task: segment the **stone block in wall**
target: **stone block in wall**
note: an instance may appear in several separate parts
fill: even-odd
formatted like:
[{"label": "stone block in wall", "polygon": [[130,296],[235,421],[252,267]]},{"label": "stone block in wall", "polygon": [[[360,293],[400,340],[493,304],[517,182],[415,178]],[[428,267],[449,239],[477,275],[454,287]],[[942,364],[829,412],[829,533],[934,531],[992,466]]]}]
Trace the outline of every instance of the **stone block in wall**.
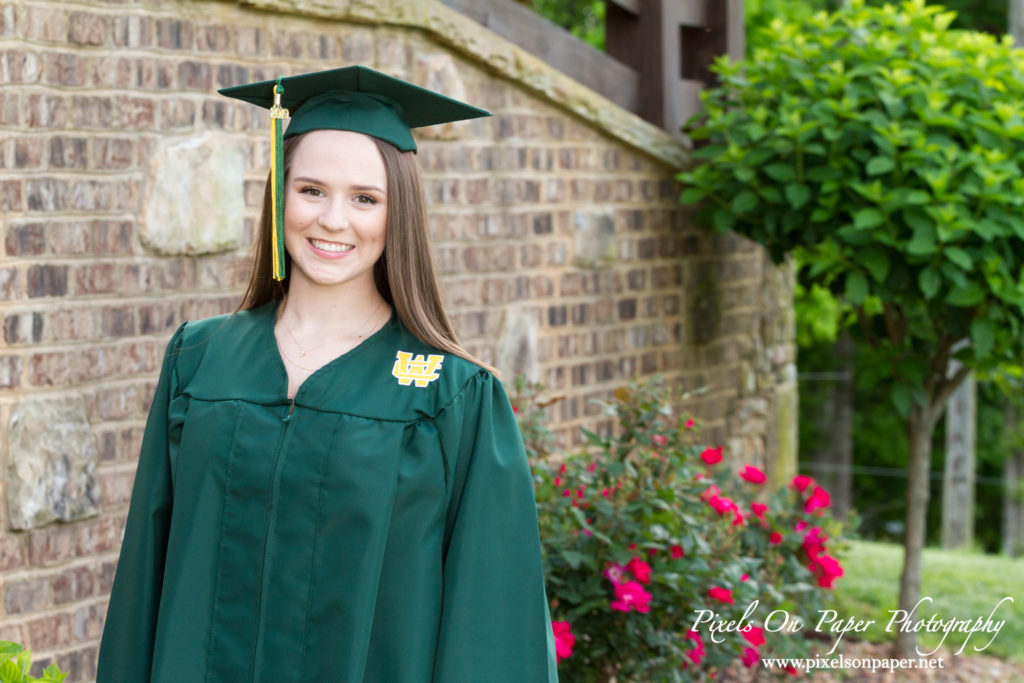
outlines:
[{"label": "stone block in wall", "polygon": [[36,528],[57,520],[66,522],[85,518],[99,513],[99,495],[95,469],[98,458],[97,442],[89,423],[84,399],[79,396],[28,400],[17,404],[12,408],[9,425],[5,489],[9,524],[14,529]]},{"label": "stone block in wall", "polygon": [[497,354],[497,367],[507,373],[506,381],[512,381],[516,375],[522,374],[532,381],[537,381],[539,377],[538,335],[539,323],[535,315],[527,307],[509,307],[505,313],[499,336]]},{"label": "stone block in wall", "polygon": [[[438,52],[430,54],[422,54],[417,57],[415,68],[415,80],[418,85],[460,101],[467,101],[466,87],[451,55],[447,53]],[[455,140],[464,137],[470,128],[457,122],[417,128],[416,136],[420,139]]]},{"label": "stone block in wall", "polygon": [[245,205],[243,180],[247,161],[247,147],[245,142],[223,133],[207,132],[199,135],[162,140],[152,157],[148,179],[148,191],[139,236],[145,247],[162,254],[189,255],[221,252],[236,248],[243,238]]},{"label": "stone block in wall", "polygon": [[580,267],[593,268],[616,261],[618,254],[616,242],[614,217],[612,210],[586,210],[580,209],[573,213],[573,232],[574,264]]}]

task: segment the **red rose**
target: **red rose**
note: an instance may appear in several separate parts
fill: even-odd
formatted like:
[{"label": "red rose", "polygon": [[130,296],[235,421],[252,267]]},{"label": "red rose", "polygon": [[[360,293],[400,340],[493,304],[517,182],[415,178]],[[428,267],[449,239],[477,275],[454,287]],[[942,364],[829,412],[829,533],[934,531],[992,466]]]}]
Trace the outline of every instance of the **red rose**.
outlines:
[{"label": "red rose", "polygon": [[740,478],[755,484],[763,484],[767,480],[765,473],[758,468],[751,465],[746,465],[743,470],[739,473]]}]

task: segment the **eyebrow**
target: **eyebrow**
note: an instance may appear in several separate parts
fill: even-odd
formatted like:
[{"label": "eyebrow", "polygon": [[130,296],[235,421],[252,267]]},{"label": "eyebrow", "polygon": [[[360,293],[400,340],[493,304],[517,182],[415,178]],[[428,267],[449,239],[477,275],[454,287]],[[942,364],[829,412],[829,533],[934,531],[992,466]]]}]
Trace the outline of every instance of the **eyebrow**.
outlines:
[{"label": "eyebrow", "polygon": [[[377,186],[373,185],[355,185],[351,189],[359,191],[375,191],[382,194],[386,194],[386,191]],[[309,177],[295,177],[292,182],[310,183],[312,184],[323,185],[324,183],[317,179]]]}]

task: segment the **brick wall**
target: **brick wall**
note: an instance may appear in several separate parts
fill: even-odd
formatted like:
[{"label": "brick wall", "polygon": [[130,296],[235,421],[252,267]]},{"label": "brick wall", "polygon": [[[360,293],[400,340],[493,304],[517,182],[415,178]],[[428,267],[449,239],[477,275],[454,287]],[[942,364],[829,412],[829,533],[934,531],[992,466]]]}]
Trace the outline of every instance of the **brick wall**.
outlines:
[{"label": "brick wall", "polygon": [[[418,136],[439,268],[456,325],[469,349],[508,372],[525,370],[565,398],[552,411],[564,445],[576,445],[580,426],[601,427],[592,398],[603,398],[627,378],[661,372],[685,388],[708,388],[689,408],[705,421],[709,440],[729,444],[735,456],[764,464],[773,457],[792,384],[793,345],[787,274],[769,269],[760,250],[731,236],[715,236],[695,227],[677,204],[671,164],[601,122],[599,97],[592,116],[574,114],[553,97],[452,46],[456,41],[392,22],[364,23],[247,8],[235,2],[0,2],[0,213],[4,259],[0,267],[0,424],[6,507],[0,512],[0,638],[28,644],[42,665],[54,658],[78,680],[91,680],[143,426],[165,342],[178,323],[235,308],[246,276],[248,244],[267,168],[266,119],[261,111],[216,96],[216,88],[290,73],[360,62],[453,94],[495,112],[492,118],[431,129]],[[192,244],[162,234],[153,193],[163,191],[166,150],[212,133],[240,149],[246,170],[236,189],[244,208],[224,239]],[[77,444],[74,491],[13,474],[13,467],[58,453],[25,443],[25,406],[60,407],[55,439],[67,425],[84,424],[89,438]],[[41,517],[33,496],[50,505]],[[81,504],[72,513],[64,496]]]}]

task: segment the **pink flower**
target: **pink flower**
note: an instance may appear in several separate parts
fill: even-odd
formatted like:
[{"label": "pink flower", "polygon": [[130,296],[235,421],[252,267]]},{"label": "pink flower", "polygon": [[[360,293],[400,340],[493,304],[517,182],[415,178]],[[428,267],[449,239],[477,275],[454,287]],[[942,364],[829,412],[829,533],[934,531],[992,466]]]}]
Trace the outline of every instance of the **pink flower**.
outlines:
[{"label": "pink flower", "polygon": [[604,489],[603,487],[601,494],[602,496],[607,498],[610,494],[609,490],[606,486]]},{"label": "pink flower", "polygon": [[649,613],[649,603],[651,599],[651,595],[637,582],[633,581],[629,581],[623,584],[615,584],[615,599],[611,602],[610,607],[614,610],[626,612],[632,609],[642,613]]},{"label": "pink flower", "polygon": [[722,447],[718,447],[714,448],[707,448],[699,455],[705,463],[710,466],[721,462],[722,458]]},{"label": "pink flower", "polygon": [[659,434],[653,435],[651,440],[654,447],[659,448],[667,446],[668,441],[666,436]]},{"label": "pink flower", "polygon": [[637,556],[634,556],[627,565],[627,567],[639,582],[646,584],[650,582],[651,568],[649,564],[641,559]]},{"label": "pink flower", "polygon": [[727,497],[714,495],[708,499],[708,503],[720,516],[725,514],[727,512],[738,510],[738,508],[734,501]]},{"label": "pink flower", "polygon": [[695,422],[692,418],[688,418],[685,423],[685,428],[687,429],[691,429],[695,426]]},{"label": "pink flower", "polygon": [[710,484],[701,494],[701,498],[706,501],[710,500],[710,498],[717,497],[721,490],[714,484]]},{"label": "pink flower", "polygon": [[829,555],[825,554],[821,554],[815,558],[815,562],[812,570],[817,576],[819,586],[825,588],[833,588],[833,582],[844,574],[844,570],[836,559]]},{"label": "pink flower", "polygon": [[745,582],[749,580],[749,575],[746,573],[745,573],[741,575],[740,580],[743,582]]},{"label": "pink flower", "polygon": [[823,509],[829,507],[830,503],[830,495],[826,490],[819,486],[815,486],[814,490],[810,497],[805,503],[804,512],[810,513],[819,508]]},{"label": "pink flower", "polygon": [[806,528],[808,525],[808,523],[802,520],[799,520],[795,525],[795,530],[799,532]]},{"label": "pink flower", "polygon": [[612,561],[603,573],[613,584],[619,584],[623,583],[627,580],[625,574],[625,567],[622,566]]},{"label": "pink flower", "polygon": [[784,667],[785,669],[790,675],[797,676],[799,675],[799,671],[793,666],[792,665],[788,665]]},{"label": "pink flower", "polygon": [[753,512],[761,521],[765,521],[764,518],[764,514],[768,511],[769,507],[767,504],[756,502],[751,503],[751,508]]},{"label": "pink flower", "polygon": [[517,415],[519,411],[517,406],[513,405],[512,407],[513,411],[513,413]]},{"label": "pink flower", "polygon": [[742,651],[741,660],[745,667],[752,668],[757,665],[760,660],[760,656],[756,650],[745,646]]},{"label": "pink flower", "polygon": [[714,599],[730,604],[734,604],[734,600],[732,596],[732,591],[728,589],[720,587],[712,587],[708,592],[709,596]]},{"label": "pink flower", "polygon": [[782,534],[777,531],[771,531],[769,538],[769,542],[773,545],[777,545],[781,543],[783,539]]},{"label": "pink flower", "polygon": [[564,463],[560,465],[559,470],[558,469],[559,474],[565,474],[567,467]]},{"label": "pink flower", "polygon": [[739,472],[739,477],[751,483],[760,485],[766,481],[766,474],[760,469],[751,465],[746,465],[742,471]]},{"label": "pink flower", "polygon": [[765,640],[762,628],[753,625],[749,625],[741,631],[741,635],[755,648],[764,644]]},{"label": "pink flower", "polygon": [[797,475],[792,479],[791,487],[795,488],[802,492],[811,484],[814,482],[813,478],[807,475]]},{"label": "pink flower", "polygon": [[684,556],[684,552],[683,548],[679,545],[672,545],[670,549],[670,554],[673,559],[678,559]]},{"label": "pink flower", "polygon": [[[696,643],[695,647],[689,650],[686,654],[687,658],[697,667],[706,654],[702,640],[697,632],[693,630],[687,632],[685,637],[695,642]],[[684,663],[684,668],[686,667],[686,663]]]},{"label": "pink flower", "polygon": [[827,540],[827,536],[823,536],[821,527],[814,527],[805,534],[802,545],[809,558],[813,560],[825,550],[825,544]]},{"label": "pink flower", "polygon": [[556,648],[556,660],[560,661],[571,656],[575,641],[575,637],[571,632],[571,626],[569,622],[565,621],[552,621],[552,627]]},{"label": "pink flower", "polygon": [[566,497],[571,497],[573,494],[572,490],[568,488],[567,488],[563,490],[563,496]]},{"label": "pink flower", "polygon": [[560,476],[556,476],[553,481],[553,486],[558,489],[561,485],[562,481]]},{"label": "pink flower", "polygon": [[652,547],[648,549],[648,554],[653,558],[656,554],[657,556],[658,549],[654,547]]},{"label": "pink flower", "polygon": [[597,463],[593,461],[588,467],[588,472],[592,472],[591,473],[595,471],[597,467]]}]

